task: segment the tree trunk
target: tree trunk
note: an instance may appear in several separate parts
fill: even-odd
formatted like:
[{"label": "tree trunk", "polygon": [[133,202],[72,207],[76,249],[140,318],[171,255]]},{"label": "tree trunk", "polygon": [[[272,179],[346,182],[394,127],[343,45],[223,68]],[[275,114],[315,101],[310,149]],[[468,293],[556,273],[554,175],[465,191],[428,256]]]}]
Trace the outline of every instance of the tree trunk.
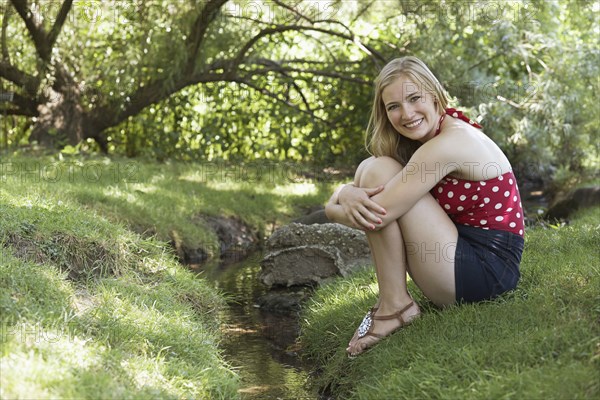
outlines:
[{"label": "tree trunk", "polygon": [[49,101],[38,106],[38,116],[29,139],[30,142],[36,142],[42,146],[52,148],[61,148],[66,145],[76,145],[86,138],[93,138],[98,144],[102,152],[107,153],[108,145],[106,138],[98,124],[84,112],[84,108],[81,104],[81,98],[80,93],[76,85],[71,85],[62,93],[51,90]]}]

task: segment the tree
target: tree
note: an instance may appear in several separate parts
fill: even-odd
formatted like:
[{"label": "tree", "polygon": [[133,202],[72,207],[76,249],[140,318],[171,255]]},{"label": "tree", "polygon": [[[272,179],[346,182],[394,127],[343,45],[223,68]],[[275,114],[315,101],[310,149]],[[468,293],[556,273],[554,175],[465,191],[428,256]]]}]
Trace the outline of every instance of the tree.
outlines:
[{"label": "tree", "polygon": [[[384,57],[357,37],[348,27],[335,19],[335,3],[300,2],[292,6],[281,1],[244,3],[219,0],[177,2],[154,0],[136,3],[96,2],[81,3],[76,11],[72,0],[65,0],[60,4],[53,2],[30,2],[26,0],[12,0],[2,19],[2,60],[0,64],[0,78],[10,82],[17,88],[14,103],[1,111],[6,114],[36,118],[30,139],[46,145],[61,146],[67,143],[75,144],[86,138],[94,139],[105,153],[108,149],[107,129],[118,125],[150,106],[163,101],[186,87],[214,83],[235,83],[283,103],[290,108],[313,119],[324,119],[309,99],[307,82],[319,76],[366,85],[369,81],[362,77],[360,68],[367,59],[371,63],[383,62]],[[295,52],[272,51],[273,42],[289,48],[294,35],[301,35],[320,46],[318,53],[297,58]],[[18,24],[26,28],[27,36],[19,38],[28,42],[13,43],[14,37],[7,32]],[[348,53],[348,45],[362,56],[350,60],[341,58]],[[22,57],[29,49],[33,57]],[[292,91],[296,101],[290,101],[289,96]],[[273,87],[274,78],[278,80],[278,88]],[[11,56],[11,50],[22,56]],[[287,93],[279,91],[284,86]]]}]

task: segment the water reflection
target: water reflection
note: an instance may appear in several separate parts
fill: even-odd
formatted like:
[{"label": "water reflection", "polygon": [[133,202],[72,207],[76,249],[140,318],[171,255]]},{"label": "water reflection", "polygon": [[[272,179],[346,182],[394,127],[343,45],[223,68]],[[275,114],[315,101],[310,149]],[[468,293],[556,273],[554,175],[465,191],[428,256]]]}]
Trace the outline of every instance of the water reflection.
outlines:
[{"label": "water reflection", "polygon": [[307,366],[302,364],[295,353],[294,345],[299,329],[297,317],[280,315],[263,311],[257,304],[257,299],[268,291],[258,280],[260,254],[255,254],[243,262],[227,265],[213,265],[204,268],[203,275],[213,282],[219,288],[228,295],[230,307],[224,318],[222,346],[227,360],[238,372],[242,380],[241,398],[249,400],[278,399],[319,399],[319,395],[308,387],[310,377]]}]

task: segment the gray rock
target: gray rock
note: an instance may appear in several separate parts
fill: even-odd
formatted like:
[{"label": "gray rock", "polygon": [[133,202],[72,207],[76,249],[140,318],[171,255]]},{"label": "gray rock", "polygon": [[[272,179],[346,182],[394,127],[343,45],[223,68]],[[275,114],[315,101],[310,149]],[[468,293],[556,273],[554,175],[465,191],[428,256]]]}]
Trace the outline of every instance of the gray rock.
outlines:
[{"label": "gray rock", "polygon": [[564,195],[558,196],[557,198],[549,208],[545,216],[546,219],[561,219],[568,218],[571,214],[580,209],[587,208],[600,205],[600,186],[595,186],[591,187],[585,187],[576,189]]},{"label": "gray rock", "polygon": [[313,285],[318,284],[329,278],[336,276],[345,276],[362,267],[372,264],[369,247],[364,232],[334,223],[307,225],[292,223],[277,230],[267,241],[266,246],[267,252],[261,263],[262,271],[260,277],[261,281],[269,287],[278,286]]}]

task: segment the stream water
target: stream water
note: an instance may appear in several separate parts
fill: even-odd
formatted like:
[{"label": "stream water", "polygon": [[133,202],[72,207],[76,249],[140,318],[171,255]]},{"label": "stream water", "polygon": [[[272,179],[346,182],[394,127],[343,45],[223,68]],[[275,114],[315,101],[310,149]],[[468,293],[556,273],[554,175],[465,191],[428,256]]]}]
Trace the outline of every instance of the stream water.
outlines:
[{"label": "stream water", "polygon": [[241,262],[224,265],[211,265],[203,267],[203,275],[228,296],[229,309],[224,316],[222,328],[224,332],[222,346],[226,359],[238,372],[242,380],[241,398],[245,400],[282,399],[307,400],[322,399],[315,389],[310,389],[310,366],[301,361],[293,348],[299,332],[299,323],[297,315],[283,315],[266,311],[257,305],[258,299],[268,291],[258,280],[260,269],[259,261],[261,256],[259,251]]}]

